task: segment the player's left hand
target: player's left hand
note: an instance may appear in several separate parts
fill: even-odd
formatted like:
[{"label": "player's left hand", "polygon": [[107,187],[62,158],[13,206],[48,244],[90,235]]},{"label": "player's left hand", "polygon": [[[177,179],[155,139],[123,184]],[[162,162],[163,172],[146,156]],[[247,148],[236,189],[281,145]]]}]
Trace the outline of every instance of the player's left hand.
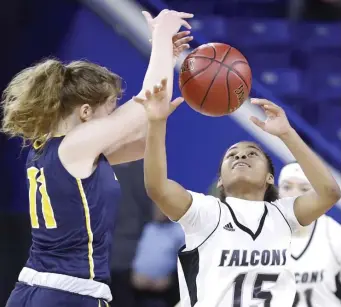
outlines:
[{"label": "player's left hand", "polygon": [[276,136],[280,137],[288,133],[292,128],[287,118],[284,110],[269,100],[263,99],[252,98],[251,101],[252,104],[260,106],[264,111],[267,116],[267,120],[263,121],[253,116],[250,117],[250,120],[264,131]]},{"label": "player's left hand", "polygon": [[174,65],[175,65],[178,58],[182,52],[189,49],[190,48],[189,41],[190,43],[193,39],[193,36],[188,36],[190,35],[190,31],[183,31],[174,35],[172,39],[173,43],[173,57]]},{"label": "player's left hand", "polygon": [[152,122],[162,121],[166,121],[167,119],[184,100],[181,96],[177,98],[171,102],[167,94],[167,78],[162,79],[161,83],[154,86],[153,91],[147,90],[145,92],[145,99],[138,97],[133,97],[133,100],[143,106],[146,112],[149,121]]}]

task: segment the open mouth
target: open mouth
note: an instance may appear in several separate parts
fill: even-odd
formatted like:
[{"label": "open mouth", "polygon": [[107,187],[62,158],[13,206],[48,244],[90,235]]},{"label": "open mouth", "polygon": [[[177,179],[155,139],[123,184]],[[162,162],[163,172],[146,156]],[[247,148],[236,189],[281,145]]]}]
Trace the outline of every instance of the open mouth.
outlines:
[{"label": "open mouth", "polygon": [[247,167],[245,168],[250,168],[250,165],[244,162],[238,162],[233,165],[233,169],[238,168],[242,168]]}]

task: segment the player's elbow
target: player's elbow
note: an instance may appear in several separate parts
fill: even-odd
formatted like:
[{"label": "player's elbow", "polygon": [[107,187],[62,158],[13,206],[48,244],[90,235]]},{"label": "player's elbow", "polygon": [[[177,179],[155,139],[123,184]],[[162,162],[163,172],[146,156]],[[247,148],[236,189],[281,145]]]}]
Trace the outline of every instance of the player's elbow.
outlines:
[{"label": "player's elbow", "polygon": [[164,198],[164,196],[166,193],[165,189],[160,184],[156,183],[155,184],[151,183],[146,183],[145,181],[145,186],[147,194],[153,201],[153,202],[157,203]]},{"label": "player's elbow", "polygon": [[145,186],[147,194],[153,201],[154,203],[158,203],[162,202],[170,195],[170,191],[171,187],[170,187],[168,179],[167,180],[163,180],[159,178],[156,179],[158,180],[149,180],[151,179],[147,177],[149,176],[145,176]]},{"label": "player's elbow", "polygon": [[330,202],[334,204],[340,200],[341,196],[341,190],[338,184],[336,183],[332,186],[328,187],[327,192]]},{"label": "player's elbow", "polygon": [[335,184],[326,186],[324,187],[323,191],[324,192],[317,196],[319,196],[319,202],[321,203],[329,209],[331,207],[340,200],[341,196],[341,192],[340,188],[336,182]]}]

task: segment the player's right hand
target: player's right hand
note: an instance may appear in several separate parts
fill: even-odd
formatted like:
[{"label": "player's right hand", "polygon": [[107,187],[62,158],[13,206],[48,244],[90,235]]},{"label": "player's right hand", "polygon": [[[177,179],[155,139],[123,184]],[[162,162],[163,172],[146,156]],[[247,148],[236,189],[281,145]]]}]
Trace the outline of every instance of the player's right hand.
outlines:
[{"label": "player's right hand", "polygon": [[193,18],[193,14],[183,12],[179,12],[172,10],[165,9],[160,12],[154,19],[149,12],[145,11],[142,12],[145,18],[152,33],[154,33],[155,30],[160,31],[161,34],[165,35],[169,35],[172,37],[177,33],[182,26],[188,29],[192,29],[191,28],[190,24],[184,19]]},{"label": "player's right hand", "polygon": [[171,102],[167,94],[167,78],[161,80],[161,84],[155,85],[152,92],[150,90],[146,90],[145,95],[145,99],[138,97],[133,97],[134,101],[144,106],[149,121],[163,121],[167,119],[174,111],[184,100],[181,96],[177,98]]}]

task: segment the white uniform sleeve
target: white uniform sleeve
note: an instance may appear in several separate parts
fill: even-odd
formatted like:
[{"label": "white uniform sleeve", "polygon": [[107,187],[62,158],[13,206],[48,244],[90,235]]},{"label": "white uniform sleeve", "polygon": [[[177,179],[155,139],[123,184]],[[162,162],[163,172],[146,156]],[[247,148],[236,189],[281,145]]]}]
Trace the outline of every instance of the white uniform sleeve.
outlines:
[{"label": "white uniform sleeve", "polygon": [[219,200],[215,197],[193,192],[188,190],[192,197],[192,203],[190,207],[186,213],[177,221],[182,227],[185,233],[186,247],[187,250],[192,249],[196,247],[206,240],[218,225],[220,216],[220,207]]},{"label": "white uniform sleeve", "polygon": [[325,216],[324,217],[326,218],[327,228],[327,234],[331,249],[341,269],[341,242],[340,238],[341,232],[341,225],[333,219],[331,217]]},{"label": "white uniform sleeve", "polygon": [[303,227],[298,221],[294,212],[294,204],[297,197],[287,197],[274,201],[272,204],[276,206],[281,212],[289,225],[293,233],[299,230]]}]

